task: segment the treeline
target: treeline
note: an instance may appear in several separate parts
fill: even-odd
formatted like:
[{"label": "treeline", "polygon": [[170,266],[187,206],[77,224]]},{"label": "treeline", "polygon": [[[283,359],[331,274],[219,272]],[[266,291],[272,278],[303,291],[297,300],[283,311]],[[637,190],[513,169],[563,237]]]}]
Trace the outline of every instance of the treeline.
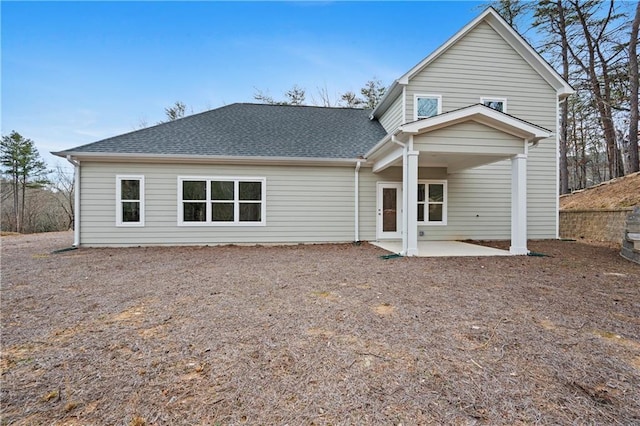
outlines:
[{"label": "treeline", "polygon": [[536,2],[513,0],[501,0],[490,3],[505,19],[530,41],[555,68],[577,91],[560,105],[560,192],[565,193],[638,171],[640,167],[638,156],[638,28],[640,24],[640,6],[639,2],[615,1],[543,0]]},{"label": "treeline", "polygon": [[74,175],[59,167],[54,170],[48,170],[35,147],[34,142],[13,131],[8,136],[3,136],[0,148],[0,161],[3,176],[0,182],[0,231],[5,232],[32,233],[68,230],[72,227],[74,219]]}]

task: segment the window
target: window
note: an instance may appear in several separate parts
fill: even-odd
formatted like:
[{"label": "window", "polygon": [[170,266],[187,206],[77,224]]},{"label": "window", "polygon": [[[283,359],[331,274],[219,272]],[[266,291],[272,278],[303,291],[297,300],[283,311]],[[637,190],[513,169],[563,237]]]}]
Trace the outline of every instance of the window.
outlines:
[{"label": "window", "polygon": [[482,97],[481,102],[482,104],[498,111],[505,113],[507,112],[507,98],[491,97]]},{"label": "window", "polygon": [[447,181],[418,181],[418,223],[425,225],[446,225],[447,219]]},{"label": "window", "polygon": [[414,95],[414,115],[416,120],[424,118],[432,117],[436,115],[441,114],[441,95]]},{"label": "window", "polygon": [[262,178],[205,177],[178,177],[178,225],[265,225],[265,209],[266,179]]},{"label": "window", "polygon": [[144,226],[144,176],[116,176],[116,226]]}]

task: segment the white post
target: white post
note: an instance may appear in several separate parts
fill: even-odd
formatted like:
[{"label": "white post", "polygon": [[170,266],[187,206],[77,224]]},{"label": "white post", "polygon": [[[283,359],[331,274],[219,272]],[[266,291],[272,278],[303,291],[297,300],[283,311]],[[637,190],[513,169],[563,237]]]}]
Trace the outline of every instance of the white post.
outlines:
[{"label": "white post", "polygon": [[406,256],[414,256],[418,255],[418,243],[417,236],[418,232],[417,215],[417,199],[418,177],[418,159],[419,151],[407,151],[407,161],[406,186],[407,190],[406,199],[408,204],[404,207],[406,211],[407,223],[407,247]]},{"label": "white post", "polygon": [[527,219],[526,215],[527,207],[527,195],[526,191],[527,183],[527,179],[526,166],[527,158],[526,154],[519,154],[511,158],[511,169],[512,173],[511,184],[511,240],[510,253],[516,255],[525,255],[528,253],[527,244]]},{"label": "white post", "polygon": [[406,145],[403,149],[402,179],[402,203],[401,207],[402,211],[401,218],[402,216],[402,228],[401,226],[402,234],[402,249],[401,254],[405,256],[407,255],[408,240],[407,239],[407,225],[408,221],[407,214],[408,211],[406,207],[407,205],[407,199],[408,189],[407,185],[408,181],[407,176],[408,176],[407,169],[407,155],[408,149]]}]

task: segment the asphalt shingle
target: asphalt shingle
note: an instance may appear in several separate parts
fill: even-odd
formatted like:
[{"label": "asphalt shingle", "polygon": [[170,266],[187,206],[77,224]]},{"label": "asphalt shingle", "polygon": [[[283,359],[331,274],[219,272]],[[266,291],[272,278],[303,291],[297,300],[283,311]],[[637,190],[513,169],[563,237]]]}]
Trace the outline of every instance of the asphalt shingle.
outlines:
[{"label": "asphalt shingle", "polygon": [[387,134],[378,121],[369,119],[370,110],[357,109],[236,103],[148,128],[109,138],[60,152],[59,154],[76,153],[116,153],[181,155],[325,158],[356,158],[363,155]]}]

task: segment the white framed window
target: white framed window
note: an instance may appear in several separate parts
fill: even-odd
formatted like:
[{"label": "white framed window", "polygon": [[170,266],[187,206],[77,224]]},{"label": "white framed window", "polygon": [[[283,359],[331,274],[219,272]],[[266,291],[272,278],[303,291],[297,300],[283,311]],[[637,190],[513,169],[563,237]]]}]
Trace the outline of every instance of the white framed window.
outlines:
[{"label": "white framed window", "polygon": [[116,175],[116,226],[144,226],[145,209],[144,196],[144,176],[140,175]]},{"label": "white framed window", "polygon": [[418,223],[422,225],[447,225],[447,180],[420,180],[418,183],[418,203],[417,207],[418,211]]},{"label": "white framed window", "polygon": [[421,94],[415,94],[414,97],[414,114],[415,120],[432,117],[438,115],[442,113],[442,99],[441,95]]},{"label": "white framed window", "polygon": [[501,112],[506,113],[507,111],[507,99],[500,97],[481,97],[480,102],[484,105]]},{"label": "white framed window", "polygon": [[245,226],[266,225],[266,178],[260,177],[218,177],[182,176],[178,179],[178,226]]}]

